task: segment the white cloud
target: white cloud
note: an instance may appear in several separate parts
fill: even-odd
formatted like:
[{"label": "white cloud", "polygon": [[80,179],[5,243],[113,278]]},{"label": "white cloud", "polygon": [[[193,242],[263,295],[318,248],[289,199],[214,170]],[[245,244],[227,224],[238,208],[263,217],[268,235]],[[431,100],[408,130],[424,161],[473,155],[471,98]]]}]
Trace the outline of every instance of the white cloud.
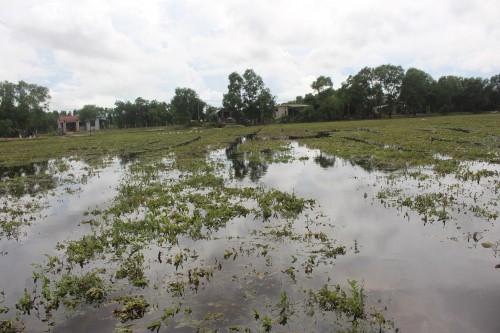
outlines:
[{"label": "white cloud", "polygon": [[497,23],[500,2],[493,0],[472,1],[468,0],[420,1],[407,2],[387,0],[332,1],[320,0],[308,3],[296,0],[265,1],[225,0],[204,1],[198,0],[171,1],[147,0],[139,2],[131,0],[88,1],[38,0],[16,1],[0,0],[0,43],[3,51],[0,60],[0,80],[33,82],[50,87],[53,109],[74,109],[90,103],[111,107],[115,100],[132,100],[140,96],[147,99],[170,100],[176,87],[191,87],[212,105],[219,105],[227,85],[227,75],[234,71],[242,73],[246,68],[252,68],[261,76],[279,100],[287,100],[311,91],[309,85],[319,75],[331,76],[336,86],[363,67],[389,63],[423,69],[435,77],[447,74],[490,77],[500,72],[500,27]]}]

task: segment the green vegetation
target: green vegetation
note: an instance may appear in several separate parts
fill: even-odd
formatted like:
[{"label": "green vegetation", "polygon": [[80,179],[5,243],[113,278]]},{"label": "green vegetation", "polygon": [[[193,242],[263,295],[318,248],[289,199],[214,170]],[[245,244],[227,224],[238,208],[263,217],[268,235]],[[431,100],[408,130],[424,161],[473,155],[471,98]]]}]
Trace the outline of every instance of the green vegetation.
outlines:
[{"label": "green vegetation", "polygon": [[241,75],[235,72],[231,73],[228,77],[229,82],[228,89],[228,93],[224,94],[223,101],[224,112],[228,114],[239,122],[243,122],[245,120],[257,123],[272,121],[274,117],[275,98],[269,89],[265,87],[264,83],[261,77],[255,73],[252,69],[248,69]]},{"label": "green vegetation", "polygon": [[[478,115],[306,124],[278,124],[260,127],[180,128],[94,132],[85,136],[41,137],[28,141],[0,142],[0,154],[7,157],[1,165],[6,171],[35,163],[47,165],[31,175],[21,172],[2,178],[1,235],[14,238],[33,223],[44,223],[28,217],[42,210],[44,197],[61,184],[79,184],[94,176],[116,156],[127,165],[112,202],[82,212],[82,232],[55,245],[54,253],[35,267],[31,286],[26,289],[15,305],[0,308],[2,314],[12,316],[0,322],[2,331],[15,330],[25,317],[35,313],[44,323],[57,324],[62,312],[76,313],[88,306],[112,305],[114,316],[122,323],[132,323],[140,330],[157,330],[167,327],[187,327],[195,331],[226,329],[234,331],[286,331],[296,327],[306,330],[317,324],[333,330],[353,332],[396,331],[395,325],[365,292],[363,284],[354,280],[331,282],[336,258],[358,253],[356,240],[354,250],[335,238],[334,222],[324,215],[313,199],[303,198],[294,193],[256,183],[236,182],[237,175],[257,166],[307,160],[291,153],[290,138],[322,153],[317,163],[324,167],[334,165],[337,157],[368,170],[391,170],[387,174],[380,172],[381,187],[374,201],[419,215],[427,223],[448,221],[464,209],[483,219],[492,220],[498,218],[497,201],[475,193],[473,185],[478,184],[498,194],[498,172],[487,167],[475,169],[466,164],[479,161],[491,166],[500,164],[498,141],[499,115]],[[78,177],[66,159],[87,161],[87,169]],[[217,289],[218,299],[201,308],[198,303]],[[230,169],[214,152],[221,147],[233,165]],[[497,254],[499,242],[484,241],[482,247]],[[327,79],[317,83],[318,95],[329,90]],[[218,290],[234,290],[235,299],[230,299]],[[407,179],[414,180],[419,192],[408,189]],[[50,186],[30,186],[50,179],[55,178]],[[470,237],[476,243],[480,241],[479,231]],[[119,326],[118,330],[133,330],[128,326]],[[242,156],[246,159],[238,166],[236,161]]]},{"label": "green vegetation", "polygon": [[258,124],[275,122],[311,122],[356,119],[366,119],[423,114],[444,114],[464,112],[478,113],[484,111],[500,110],[500,73],[488,79],[444,76],[436,80],[422,70],[411,68],[405,71],[401,66],[386,64],[373,68],[367,67],[352,75],[335,90],[330,77],[322,75],[311,83],[311,88],[316,92],[298,96],[288,103],[301,105],[297,110],[275,119],[276,98],[265,85],[263,79],[252,69],[248,69],[241,75],[234,71],[228,77],[228,91],[223,95],[222,108],[218,109],[202,101],[195,90],[177,87],[170,102],[154,100],[150,101],[138,96],[134,101],[116,101],[114,109],[88,104],[77,110],[48,113],[50,96],[47,88],[21,81],[17,84],[5,81],[0,83],[0,137],[24,137],[53,132],[57,129],[56,122],[59,116],[73,115],[79,117],[80,121],[93,121],[97,118],[102,119],[104,128],[130,128],[153,127],[171,124],[189,126],[194,124],[236,122],[242,124]]},{"label": "green vegetation", "polygon": [[31,136],[38,131],[46,131],[55,127],[57,117],[57,113],[48,113],[50,96],[48,88],[20,81],[16,84],[5,81],[0,83],[0,137],[8,137]]}]

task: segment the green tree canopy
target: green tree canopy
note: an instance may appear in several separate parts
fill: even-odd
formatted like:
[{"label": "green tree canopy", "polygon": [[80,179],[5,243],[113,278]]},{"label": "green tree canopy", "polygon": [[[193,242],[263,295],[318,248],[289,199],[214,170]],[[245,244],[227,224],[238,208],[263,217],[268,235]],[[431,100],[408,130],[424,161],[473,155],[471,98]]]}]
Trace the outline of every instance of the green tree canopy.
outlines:
[{"label": "green tree canopy", "polygon": [[312,89],[316,90],[318,96],[321,92],[328,90],[331,90],[333,87],[333,83],[330,77],[323,76],[319,76],[316,80],[312,82],[311,87]]},{"label": "green tree canopy", "polygon": [[373,80],[375,80],[377,88],[381,90],[382,94],[382,104],[388,105],[385,109],[390,117],[394,111],[395,106],[399,97],[401,90],[402,82],[405,74],[402,67],[388,64],[376,67],[372,72],[373,76]]},{"label": "green tree canopy", "polygon": [[435,86],[434,90],[437,98],[438,106],[440,110],[452,111],[457,111],[460,109],[459,102],[459,97],[461,93],[461,78],[456,76],[444,76],[440,77]]},{"label": "green tree canopy", "polygon": [[422,112],[427,105],[429,108],[429,97],[435,83],[434,79],[430,75],[423,71],[415,68],[409,68],[407,71],[403,79],[401,89],[401,99],[405,102],[407,109],[415,115],[418,112]]},{"label": "green tree canopy", "polygon": [[357,117],[368,117],[373,116],[373,108],[382,103],[383,93],[380,85],[375,78],[373,69],[368,67],[361,69],[355,76],[349,76],[347,80],[342,85],[342,94],[344,97],[346,102],[352,110],[348,113],[355,113]]},{"label": "green tree canopy", "polygon": [[101,110],[102,108],[98,107],[95,105],[86,105],[81,109],[77,111],[78,118],[82,121],[92,121],[96,119],[96,118],[100,116]]},{"label": "green tree canopy", "polygon": [[189,88],[176,88],[174,97],[171,100],[170,104],[172,119],[175,124],[190,124],[193,119],[201,120],[201,115],[205,107],[205,103],[199,98],[197,93],[193,89]]},{"label": "green tree canopy", "polygon": [[461,78],[461,93],[458,99],[462,111],[476,112],[479,110],[484,110],[488,102],[486,90],[487,85],[488,81],[478,77],[474,78]]},{"label": "green tree canopy", "polygon": [[171,123],[171,116],[169,112],[168,105],[166,102],[160,102],[156,100],[149,101],[139,96],[133,103],[130,102],[116,101],[114,111],[112,116],[108,115],[108,119],[112,118],[115,124],[120,128],[133,127],[143,127],[163,125]]},{"label": "green tree canopy", "polygon": [[48,113],[49,109],[50,96],[48,88],[20,81],[16,84],[6,81],[0,83],[0,136],[9,136],[16,135],[27,132],[44,131],[54,129],[56,125],[56,120],[53,113]]},{"label": "green tree canopy", "polygon": [[247,69],[241,77],[237,72],[230,73],[229,78],[228,93],[224,94],[223,105],[226,110],[231,112],[236,119],[240,120],[244,118],[253,122],[261,122],[272,119],[274,116],[275,98],[270,91],[265,85],[261,77],[255,73],[254,69]]},{"label": "green tree canopy", "polygon": [[243,105],[242,92],[244,80],[237,72],[232,72],[228,77],[229,82],[228,87],[228,92],[223,95],[223,106],[226,112],[230,112],[231,116],[238,121],[241,121],[243,118]]},{"label": "green tree canopy", "polygon": [[500,108],[500,74],[497,75],[493,76],[492,76],[488,83],[487,87],[486,87],[488,98],[489,103],[488,105],[489,109],[494,110],[499,110]]}]

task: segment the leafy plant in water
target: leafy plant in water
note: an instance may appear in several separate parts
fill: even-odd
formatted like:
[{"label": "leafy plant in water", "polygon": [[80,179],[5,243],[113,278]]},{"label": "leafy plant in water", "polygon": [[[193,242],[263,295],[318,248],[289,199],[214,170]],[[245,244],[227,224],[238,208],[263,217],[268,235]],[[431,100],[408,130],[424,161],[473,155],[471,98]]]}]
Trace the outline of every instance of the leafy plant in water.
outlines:
[{"label": "leafy plant in water", "polygon": [[35,298],[34,300],[29,292],[25,289],[24,290],[24,296],[20,299],[16,305],[16,309],[18,309],[22,314],[26,314],[30,315],[31,311],[35,306]]},{"label": "leafy plant in water", "polygon": [[117,279],[122,279],[127,277],[132,284],[137,287],[143,287],[147,286],[148,282],[145,277],[143,264],[144,262],[144,255],[141,253],[134,253],[128,260],[122,261],[120,267],[117,271],[115,275]]},{"label": "leafy plant in water", "polygon": [[291,306],[286,293],[284,290],[281,294],[281,299],[277,306],[279,310],[278,323],[283,326],[287,324],[288,320],[294,313],[291,308]]},{"label": "leafy plant in water", "polygon": [[329,289],[327,285],[324,285],[314,297],[320,308],[325,311],[330,311],[334,312],[338,315],[343,315],[347,317],[350,322],[355,323],[360,319],[366,318],[364,304],[363,288],[358,288],[356,280],[348,280],[350,287],[350,295],[347,294],[338,284],[334,286],[334,290]]},{"label": "leafy plant in water", "polygon": [[376,330],[380,332],[390,331],[394,329],[394,323],[385,319],[382,313],[378,310],[374,308],[366,309],[366,301],[363,286],[358,284],[357,280],[348,280],[349,288],[348,292],[339,285],[334,285],[334,289],[330,289],[326,284],[317,292],[309,291],[308,312],[312,314],[314,313],[313,307],[315,303],[321,310],[335,313],[338,319],[341,319],[337,323],[341,327],[345,327],[347,322],[346,332],[373,332]]},{"label": "leafy plant in water", "polygon": [[16,321],[12,320],[1,320],[0,323],[0,333],[15,333],[22,332],[24,331],[24,327],[20,326]]},{"label": "leafy plant in water", "polygon": [[98,275],[104,274],[105,270],[99,269],[84,274],[80,276],[77,276],[67,273],[62,276],[61,280],[55,284],[57,296],[61,298],[67,296],[67,295],[72,296],[77,300],[83,300],[88,303],[101,302],[104,300],[106,293],[105,281]]},{"label": "leafy plant in water", "polygon": [[138,296],[124,295],[126,296],[119,296],[114,299],[123,305],[123,306],[114,310],[114,315],[120,318],[121,321],[124,322],[131,320],[139,319],[143,317],[149,305],[142,295]]},{"label": "leafy plant in water", "polygon": [[70,241],[66,248],[66,253],[68,261],[72,262],[77,263],[82,267],[97,255],[103,252],[107,243],[103,236],[89,235],[84,235],[80,240]]},{"label": "leafy plant in water", "polygon": [[265,332],[270,332],[272,328],[272,319],[270,317],[266,316],[261,320],[261,325]]}]

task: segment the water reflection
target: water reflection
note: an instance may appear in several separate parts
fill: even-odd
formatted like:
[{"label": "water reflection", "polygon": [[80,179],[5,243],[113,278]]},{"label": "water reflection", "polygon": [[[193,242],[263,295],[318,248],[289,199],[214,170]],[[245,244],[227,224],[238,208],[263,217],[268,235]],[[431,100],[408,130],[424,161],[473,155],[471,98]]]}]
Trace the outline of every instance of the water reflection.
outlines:
[{"label": "water reflection", "polygon": [[[235,178],[241,180],[247,177],[253,182],[258,182],[266,173],[270,164],[274,164],[274,160],[281,152],[270,150],[265,150],[258,152],[252,152],[251,158],[249,158],[250,152],[242,152],[237,149],[248,140],[256,140],[256,134],[252,134],[238,139],[232,143],[225,150],[225,155],[228,161],[230,161],[233,168]],[[344,161],[349,163],[352,166],[358,166],[367,172],[384,171],[392,171],[391,166],[383,167],[376,167],[371,160],[371,155],[366,157]],[[319,151],[315,151],[314,162],[325,169],[334,167],[337,160],[336,156],[328,155]],[[321,132],[313,136],[314,138],[318,137],[329,136],[328,132],[325,133]],[[291,141],[290,145],[297,148],[298,144],[296,141]]]},{"label": "water reflection", "polygon": [[500,289],[499,271],[493,267],[500,262],[496,255],[481,247],[467,241],[467,233],[485,230],[486,238],[493,240],[500,239],[500,224],[487,223],[461,207],[454,211],[448,207],[454,218],[445,225],[439,223],[423,225],[418,212],[410,212],[406,216],[404,211],[391,204],[384,206],[376,199],[379,192],[387,189],[413,196],[427,192],[439,193],[454,189],[453,194],[458,201],[468,203],[474,198],[481,202],[483,207],[497,207],[487,202],[498,203],[498,196],[493,193],[495,187],[485,179],[481,184],[461,181],[451,176],[439,179],[429,178],[427,183],[421,179],[403,178],[395,182],[388,182],[386,174],[372,169],[361,163],[352,163],[339,158],[326,169],[320,162],[322,154],[299,146],[294,146],[295,155],[310,155],[314,162],[290,163],[284,168],[280,165],[270,165],[266,174],[260,181],[271,187],[293,192],[303,197],[313,197],[326,213],[339,227],[335,231],[335,236],[345,244],[354,239],[359,243],[359,254],[344,256],[335,263],[335,277],[340,280],[349,279],[364,280],[366,288],[381,299],[391,299],[394,306],[389,306],[389,313],[404,332],[500,332],[500,322],[489,309],[500,307],[500,298],[497,292],[494,296],[489,292]]},{"label": "water reflection", "polygon": [[26,194],[32,196],[45,191],[53,190],[57,185],[57,178],[50,174],[49,169],[51,164],[47,161],[42,162],[32,163],[22,166],[4,167],[0,167],[0,197],[9,195],[14,197],[19,198]]},{"label": "water reflection", "polygon": [[21,177],[33,175],[37,175],[46,171],[49,164],[48,160],[43,162],[38,162],[20,166],[14,166],[10,167],[0,166],[0,180],[8,177],[9,178]]},{"label": "water reflection", "polygon": [[323,168],[325,169],[328,168],[335,166],[336,158],[333,156],[326,155],[322,153],[319,154],[319,155],[314,158],[315,163],[319,165]]},{"label": "water reflection", "polygon": [[131,163],[137,162],[138,161],[141,154],[142,153],[136,152],[127,152],[123,153],[118,156],[119,160],[121,166],[125,166]]},{"label": "water reflection", "polygon": [[[147,314],[141,324],[146,326],[158,318],[164,309],[178,300],[165,291],[165,285],[173,281],[186,281],[189,268],[208,266],[214,269],[214,278],[194,290],[186,287],[187,296],[182,299],[184,309],[190,306],[189,326],[181,312],[164,331],[192,332],[197,328],[213,329],[224,328],[231,322],[258,332],[261,323],[253,318],[255,309],[263,315],[276,316],[280,292],[285,291],[296,304],[296,316],[285,327],[274,323],[276,331],[333,331],[327,314],[301,318],[306,290],[318,290],[325,284],[353,279],[364,282],[366,290],[383,306],[391,299],[388,318],[394,318],[398,326],[407,332],[500,332],[500,322],[494,314],[500,305],[498,270],[491,269],[499,261],[483,248],[471,246],[464,238],[464,232],[483,230],[485,239],[500,239],[500,226],[493,224],[485,224],[471,214],[460,214],[454,223],[421,225],[418,215],[409,220],[396,208],[379,204],[374,198],[388,183],[384,173],[373,171],[369,164],[351,162],[291,143],[295,160],[289,163],[271,163],[273,151],[262,152],[260,158],[250,160],[246,154],[238,152],[238,146],[250,138],[242,138],[220,153],[225,165],[232,170],[239,186],[247,179],[303,197],[315,199],[323,214],[322,218],[303,218],[292,226],[293,237],[287,237],[279,220],[261,222],[250,216],[230,221],[227,226],[214,232],[212,239],[197,241],[182,238],[178,245],[167,249],[151,247],[151,256],[146,253],[150,281],[159,288],[137,290],[141,294],[153,293],[158,310]],[[103,208],[102,202],[116,195],[115,187],[124,171],[122,165],[128,160],[116,159],[113,164],[103,169],[99,180],[95,177],[82,185],[78,196],[62,193],[51,202],[50,219],[44,224],[35,225],[30,237],[19,247],[3,243],[0,251],[10,253],[1,258],[0,266],[13,268],[1,272],[2,288],[9,287],[6,294],[11,307],[22,294],[12,295],[12,290],[22,291],[31,281],[31,263],[43,260],[42,253],[54,254],[53,243],[69,238],[77,238],[87,230],[76,226],[86,209],[96,207]],[[67,326],[60,326],[60,331],[110,331],[117,322],[108,306],[101,310],[92,310],[72,319]],[[189,249],[193,259],[178,270],[166,261],[154,260],[159,250],[166,258]],[[409,178],[400,181],[410,191],[421,192],[423,181]],[[337,246],[347,246],[347,253],[342,251],[335,261],[331,258]],[[321,237],[327,238],[332,247],[322,246]],[[436,182],[434,191],[438,191],[443,184]],[[220,314],[222,321],[210,321]],[[33,326],[31,331],[41,331],[41,327]],[[86,165],[76,166],[81,171]],[[329,258],[321,257],[327,251]],[[232,255],[225,258],[225,251]],[[465,195],[457,190],[457,195]]]},{"label": "water reflection", "polygon": [[[28,224],[19,226],[23,232],[23,237],[18,241],[0,237],[0,289],[0,308],[7,307],[11,309],[7,314],[0,313],[0,321],[10,319],[15,311],[15,304],[23,296],[22,291],[33,284],[34,263],[43,263],[47,258],[45,254],[53,256],[60,254],[55,248],[56,244],[61,243],[70,238],[77,239],[83,235],[89,233],[90,225],[80,223],[84,220],[92,218],[84,215],[85,211],[98,207],[104,210],[117,193],[115,187],[119,184],[124,171],[116,158],[110,165],[99,170],[89,170],[89,166],[85,163],[76,161],[66,161],[69,169],[59,173],[57,177],[53,176],[55,188],[50,195],[31,197],[27,193],[20,191],[21,199],[3,198],[11,203],[21,204],[25,203],[34,204],[38,203],[43,206],[37,213],[16,215],[15,219],[20,221],[31,216],[36,218]],[[25,324],[27,332],[41,332],[47,329],[33,314]],[[53,161],[49,161],[47,168],[41,167],[38,177],[52,169]],[[84,175],[85,183],[59,181],[68,179],[81,180]],[[0,220],[2,229],[8,220],[0,213]],[[37,170],[36,166],[30,170]],[[113,331],[109,330],[103,328],[103,331]]]},{"label": "water reflection", "polygon": [[269,151],[261,152],[258,160],[255,159],[249,160],[246,152],[242,153],[238,152],[238,147],[242,145],[245,141],[254,139],[255,134],[237,139],[235,142],[231,143],[229,147],[225,151],[225,155],[232,164],[234,172],[234,177],[241,180],[248,176],[248,177],[252,182],[256,182],[267,172],[268,166],[268,162],[269,157],[272,157],[273,152]]}]

